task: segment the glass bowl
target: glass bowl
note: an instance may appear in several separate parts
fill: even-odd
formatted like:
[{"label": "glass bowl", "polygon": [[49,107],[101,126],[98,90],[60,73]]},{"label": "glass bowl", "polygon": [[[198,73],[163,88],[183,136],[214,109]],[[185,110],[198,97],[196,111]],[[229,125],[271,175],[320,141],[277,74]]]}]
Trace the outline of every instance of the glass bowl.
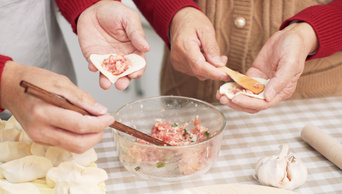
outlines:
[{"label": "glass bowl", "polygon": [[[187,145],[175,146],[160,146],[152,145],[136,142],[136,138],[121,132],[117,130],[113,129],[117,150],[120,161],[127,170],[137,176],[146,180],[167,181],[180,181],[201,175],[208,171],[212,166],[219,153],[223,136],[223,132],[226,122],[224,115],[218,108],[206,102],[191,98],[176,96],[159,96],[138,100],[125,105],[115,112],[114,116],[117,121],[150,135],[152,127],[156,124],[156,120],[170,121],[179,125],[198,119],[203,127],[207,128],[210,135],[205,140],[198,142],[193,142]],[[195,128],[194,124],[189,124],[185,130],[189,130]]]}]

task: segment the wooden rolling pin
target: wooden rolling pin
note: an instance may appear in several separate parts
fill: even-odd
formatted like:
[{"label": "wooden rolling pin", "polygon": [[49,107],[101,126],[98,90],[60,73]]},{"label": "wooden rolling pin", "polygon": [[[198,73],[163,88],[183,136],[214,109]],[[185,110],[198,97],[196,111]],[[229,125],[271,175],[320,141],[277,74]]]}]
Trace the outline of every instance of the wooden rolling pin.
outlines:
[{"label": "wooden rolling pin", "polygon": [[312,124],[308,124],[310,125],[307,125],[302,129],[301,134],[302,139],[310,145],[329,160],[341,169],[342,169],[342,144],[332,137],[324,132],[320,129]]}]

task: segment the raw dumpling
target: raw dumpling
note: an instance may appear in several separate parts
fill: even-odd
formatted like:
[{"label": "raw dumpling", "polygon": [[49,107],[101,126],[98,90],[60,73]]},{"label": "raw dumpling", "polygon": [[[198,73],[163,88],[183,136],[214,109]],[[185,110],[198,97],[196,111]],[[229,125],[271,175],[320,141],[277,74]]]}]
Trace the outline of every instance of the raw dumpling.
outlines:
[{"label": "raw dumpling", "polygon": [[35,180],[39,178],[45,177],[49,169],[51,169],[53,166],[50,160],[44,157],[31,155],[32,156],[28,156],[8,162],[1,165],[0,166],[0,171],[2,171],[3,176],[9,181],[13,183],[26,182]]},{"label": "raw dumpling", "polygon": [[23,131],[23,129],[19,122],[16,120],[14,116],[11,116],[6,123],[5,128],[6,129],[17,129],[19,131]]},{"label": "raw dumpling", "polygon": [[75,160],[75,162],[83,166],[87,166],[92,162],[93,162],[97,160],[97,156],[95,151],[94,148],[92,148],[85,152],[81,154],[78,154],[70,152],[62,148],[55,146],[52,146],[48,147],[46,152],[45,157],[51,160],[54,166],[58,166],[60,163],[70,161]]},{"label": "raw dumpling", "polygon": [[7,141],[3,142],[0,142],[0,148],[1,152],[0,157],[0,162],[7,162],[16,159],[26,156],[31,155],[31,150],[30,152],[31,147],[31,143],[23,142],[18,142]]},{"label": "raw dumpling", "polygon": [[18,194],[22,193],[35,194],[40,194],[40,192],[39,190],[34,184],[30,183],[11,183],[7,181],[1,180],[0,181],[0,193],[3,194]]},{"label": "raw dumpling", "polygon": [[57,183],[53,190],[52,189],[52,194],[61,194],[65,193],[72,194],[105,194],[105,193],[104,189],[99,186],[95,184],[88,184],[75,182],[63,181],[58,183]]},{"label": "raw dumpling", "polygon": [[6,125],[7,121],[5,120],[0,119],[0,130],[4,129]]},{"label": "raw dumpling", "polygon": [[81,184],[93,184],[97,185],[102,182],[108,179],[108,176],[105,170],[95,167],[85,167],[80,165],[73,161],[69,162],[65,162],[61,163],[58,167],[54,167],[50,169],[47,173],[46,178],[46,182],[49,187],[55,187],[56,185],[65,181],[68,182],[75,182]]},{"label": "raw dumpling", "polygon": [[42,156],[45,157],[47,150],[50,146],[37,143],[32,143],[31,147],[31,151],[32,155]]},{"label": "raw dumpling", "polygon": [[9,141],[18,141],[19,139],[20,131],[17,130],[13,128],[9,129],[4,129],[0,130],[0,142]]},{"label": "raw dumpling", "polygon": [[[256,98],[261,99],[265,99],[264,96],[264,91],[259,94],[255,94],[250,91],[243,88],[234,82],[230,82],[223,84],[219,89],[219,93],[226,96],[230,99],[232,99],[235,95],[239,95],[240,94]],[[253,78],[266,86],[269,81],[261,78]]]},{"label": "raw dumpling", "polygon": [[116,56],[118,54],[111,54],[103,55],[94,54],[90,55],[90,60],[99,71],[104,75],[113,83],[115,83],[118,78],[126,76],[141,69],[145,67],[146,63],[143,57],[140,56],[135,54],[130,54],[123,56],[128,59],[129,59],[131,63],[131,67],[130,67],[125,71],[122,73],[118,75],[114,75],[110,72],[103,68],[102,65],[103,61],[108,58],[112,55]]},{"label": "raw dumpling", "polygon": [[19,138],[19,142],[33,142],[24,130],[23,129],[20,133]]}]

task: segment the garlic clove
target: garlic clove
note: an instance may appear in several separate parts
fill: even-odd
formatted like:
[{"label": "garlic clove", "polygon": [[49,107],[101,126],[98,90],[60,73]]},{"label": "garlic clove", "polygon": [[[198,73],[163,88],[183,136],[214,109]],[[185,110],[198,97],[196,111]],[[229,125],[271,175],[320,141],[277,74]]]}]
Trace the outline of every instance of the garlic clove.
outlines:
[{"label": "garlic clove", "polygon": [[264,157],[259,160],[256,165],[255,170],[256,172],[254,176],[262,185],[267,185],[289,190],[292,190],[304,184],[308,176],[308,172],[306,168],[300,159],[292,153],[288,154],[288,145],[283,145],[281,152],[278,156]]},{"label": "garlic clove", "polygon": [[292,154],[290,154],[287,158],[288,163],[287,168],[287,172],[286,181],[288,181],[288,184],[284,185],[284,189],[292,190],[304,184],[307,178],[308,174],[307,168],[304,166],[303,162],[299,158]]}]

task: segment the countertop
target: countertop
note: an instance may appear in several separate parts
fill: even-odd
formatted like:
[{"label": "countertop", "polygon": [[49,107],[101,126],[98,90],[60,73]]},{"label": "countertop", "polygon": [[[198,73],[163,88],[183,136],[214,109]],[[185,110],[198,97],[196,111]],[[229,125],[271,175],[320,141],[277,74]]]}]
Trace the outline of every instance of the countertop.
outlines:
[{"label": "countertop", "polygon": [[249,184],[260,185],[253,177],[255,164],[261,157],[279,154],[281,144],[288,144],[291,151],[301,158],[308,170],[309,174],[306,183],[294,191],[300,193],[342,193],[342,171],[322,155],[301,139],[300,133],[304,126],[308,124],[312,124],[342,142],[342,97],[329,97],[325,98],[321,98],[297,100],[289,100],[281,102],[274,107],[256,114],[251,114],[237,111],[222,105],[218,106],[225,114],[227,121],[220,153],[218,158],[212,168],[205,174],[194,179],[176,183],[170,182],[160,182],[143,180],[131,174],[121,165],[117,154],[111,129],[106,129],[102,142],[95,146],[98,156],[97,165],[107,171],[109,178],[106,182],[107,194],[118,193],[122,194],[127,193],[174,193],[189,188],[220,184]]}]

